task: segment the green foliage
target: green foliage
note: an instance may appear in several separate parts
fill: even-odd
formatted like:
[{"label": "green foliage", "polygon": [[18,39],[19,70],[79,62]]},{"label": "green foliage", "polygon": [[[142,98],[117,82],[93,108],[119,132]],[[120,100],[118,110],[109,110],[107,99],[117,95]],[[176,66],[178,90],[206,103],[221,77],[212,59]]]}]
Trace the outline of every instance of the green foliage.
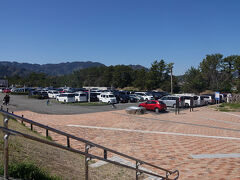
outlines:
[{"label": "green foliage", "polygon": [[[20,162],[16,163],[13,163],[9,165],[9,176],[15,178],[20,178],[24,180],[60,180],[60,177],[51,176],[51,175],[40,168],[33,163],[31,162]],[[0,172],[3,176],[3,167],[1,164],[0,168]]]},{"label": "green foliage", "polygon": [[189,92],[196,92],[198,93],[207,90],[217,91],[224,92],[231,92],[232,86],[236,86],[239,91],[240,89],[240,76],[234,76],[234,74],[239,74],[240,70],[240,56],[234,55],[223,58],[223,55],[219,54],[213,54],[209,55],[206,55],[206,58],[202,61],[197,69],[192,67],[185,73],[182,87],[182,91]]},{"label": "green foliage", "polygon": [[14,95],[28,95],[30,93],[26,92],[12,92],[9,94]]},{"label": "green foliage", "polygon": [[216,110],[227,112],[233,111],[231,112],[240,111],[240,103],[223,103],[216,107],[218,109]]},{"label": "green foliage", "polygon": [[40,95],[30,95],[32,96],[28,96],[28,98],[39,99],[41,99],[42,96]]},{"label": "green foliage", "polygon": [[189,92],[198,93],[202,92],[205,88],[206,86],[204,78],[203,78],[201,73],[200,70],[193,67],[192,67],[185,73],[184,78],[185,83],[183,87],[182,86],[182,91],[185,92]]}]

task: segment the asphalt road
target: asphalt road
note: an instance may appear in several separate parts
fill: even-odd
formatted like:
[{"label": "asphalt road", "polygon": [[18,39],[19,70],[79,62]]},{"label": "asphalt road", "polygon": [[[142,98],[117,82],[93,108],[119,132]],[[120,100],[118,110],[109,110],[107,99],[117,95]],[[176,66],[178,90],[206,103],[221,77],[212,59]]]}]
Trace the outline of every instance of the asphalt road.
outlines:
[{"label": "asphalt road", "polygon": [[[47,100],[40,100],[36,99],[28,98],[28,96],[22,95],[10,95],[10,104],[7,106],[3,105],[4,109],[9,108],[10,111],[20,111],[27,110],[39,113],[46,114],[79,114],[88,113],[101,112],[108,111],[121,110],[125,109],[130,106],[138,106],[139,103],[120,103],[115,105],[117,109],[113,109],[111,105],[97,106],[80,106],[69,104],[63,104],[59,103],[54,100],[50,100],[50,103],[47,107]],[[0,93],[0,103],[2,106],[2,101],[4,97],[5,94]]]}]

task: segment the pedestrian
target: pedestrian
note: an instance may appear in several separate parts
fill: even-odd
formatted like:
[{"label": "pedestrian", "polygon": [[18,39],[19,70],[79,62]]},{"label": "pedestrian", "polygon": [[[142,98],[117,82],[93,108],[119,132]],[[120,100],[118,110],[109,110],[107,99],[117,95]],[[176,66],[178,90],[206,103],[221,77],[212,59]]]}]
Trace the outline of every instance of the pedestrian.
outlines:
[{"label": "pedestrian", "polygon": [[7,94],[6,94],[3,100],[3,104],[8,105],[10,101],[10,96]]},{"label": "pedestrian", "polygon": [[50,100],[48,98],[46,103],[48,107]]},{"label": "pedestrian", "polygon": [[113,109],[116,109],[116,107],[114,103],[112,102],[111,104]]},{"label": "pedestrian", "polygon": [[179,98],[177,98],[176,101],[175,110],[175,114],[179,114]]},{"label": "pedestrian", "polygon": [[193,111],[193,105],[194,107],[193,103],[193,99],[194,100],[192,96],[190,99],[190,112]]}]

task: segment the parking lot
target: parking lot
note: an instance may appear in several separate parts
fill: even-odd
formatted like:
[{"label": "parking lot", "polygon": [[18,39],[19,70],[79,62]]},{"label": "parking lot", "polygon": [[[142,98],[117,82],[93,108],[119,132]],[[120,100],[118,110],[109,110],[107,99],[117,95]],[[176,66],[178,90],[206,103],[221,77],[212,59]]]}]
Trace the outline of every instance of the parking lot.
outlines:
[{"label": "parking lot", "polygon": [[[142,115],[128,115],[123,109],[130,104],[119,104],[116,110],[112,111],[110,106],[87,107],[52,104],[52,106],[46,106],[45,102],[40,100],[31,100],[32,104],[36,103],[35,107],[29,107],[30,100],[20,99],[24,97],[13,96],[9,107],[11,111],[14,108],[17,114],[22,115],[30,119],[86,139],[129,155],[168,169],[178,169],[180,172],[180,179],[240,179],[240,112],[228,113],[218,112],[211,108],[207,107],[195,108],[193,113],[186,110],[180,112],[180,116],[170,112],[157,114],[153,113],[149,113]],[[65,144],[67,140],[54,134],[49,134],[55,141]],[[64,115],[54,114],[55,112],[63,110],[65,108],[74,109],[72,114],[68,112]],[[83,145],[76,142],[71,142],[71,146],[82,149]],[[100,154],[103,152],[97,152],[93,147],[92,153]],[[59,109],[59,106],[64,107]]]}]

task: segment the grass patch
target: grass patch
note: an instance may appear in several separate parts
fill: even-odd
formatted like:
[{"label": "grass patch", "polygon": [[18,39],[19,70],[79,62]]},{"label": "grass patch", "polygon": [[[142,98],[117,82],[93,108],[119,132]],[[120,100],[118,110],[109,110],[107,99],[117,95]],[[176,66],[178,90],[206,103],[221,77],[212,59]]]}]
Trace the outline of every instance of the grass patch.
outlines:
[{"label": "grass patch", "polygon": [[77,102],[73,103],[67,103],[69,104],[79,106],[103,106],[110,105],[108,103],[98,102]]},{"label": "grass patch", "polygon": [[[13,163],[9,164],[9,170],[8,172],[10,177],[16,178],[20,178],[24,180],[61,180],[61,178],[59,177],[50,175],[50,174],[36,165],[32,162],[16,162],[18,163]],[[0,174],[3,175],[4,173],[4,169],[2,165],[0,167]]]},{"label": "grass patch", "polygon": [[78,106],[105,106],[110,105],[108,103],[100,102],[73,102],[69,103],[71,102],[67,103],[61,102],[54,100],[56,101],[51,100],[51,104],[52,102],[55,103],[64,104]]},{"label": "grass patch", "polygon": [[12,92],[9,94],[14,95],[28,95],[30,93],[26,92]]},{"label": "grass patch", "polygon": [[240,112],[240,103],[223,103],[219,105],[214,107],[216,108],[216,109],[220,111],[227,112]]}]

